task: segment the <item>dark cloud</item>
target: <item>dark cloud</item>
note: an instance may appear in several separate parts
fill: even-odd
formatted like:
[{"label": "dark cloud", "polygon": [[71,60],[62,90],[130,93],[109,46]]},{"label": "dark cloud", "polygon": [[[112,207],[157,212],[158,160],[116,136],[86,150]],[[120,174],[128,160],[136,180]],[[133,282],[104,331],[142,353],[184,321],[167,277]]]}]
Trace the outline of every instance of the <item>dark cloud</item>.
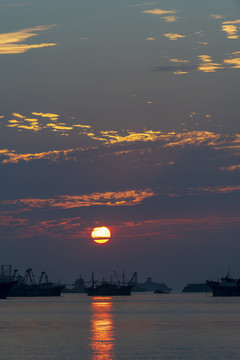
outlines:
[{"label": "dark cloud", "polygon": [[178,65],[180,66],[172,65],[167,65],[165,66],[157,66],[152,68],[151,71],[154,72],[174,72],[181,71],[188,72],[193,70],[197,70],[197,66],[189,65]]}]

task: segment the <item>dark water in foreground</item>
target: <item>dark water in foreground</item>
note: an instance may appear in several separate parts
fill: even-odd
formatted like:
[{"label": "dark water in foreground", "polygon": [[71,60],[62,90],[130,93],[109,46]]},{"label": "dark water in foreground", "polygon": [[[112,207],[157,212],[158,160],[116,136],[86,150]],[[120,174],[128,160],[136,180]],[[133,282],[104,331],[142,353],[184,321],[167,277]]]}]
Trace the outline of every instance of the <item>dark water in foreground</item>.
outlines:
[{"label": "dark water in foreground", "polygon": [[182,359],[186,360],[209,359],[240,359],[240,298],[214,298],[210,295],[202,294],[170,294],[134,293],[131,297],[101,298],[92,299],[83,294],[65,294],[59,298],[32,299],[28,298],[12,298],[0,301],[0,356],[1,360],[124,360]]}]

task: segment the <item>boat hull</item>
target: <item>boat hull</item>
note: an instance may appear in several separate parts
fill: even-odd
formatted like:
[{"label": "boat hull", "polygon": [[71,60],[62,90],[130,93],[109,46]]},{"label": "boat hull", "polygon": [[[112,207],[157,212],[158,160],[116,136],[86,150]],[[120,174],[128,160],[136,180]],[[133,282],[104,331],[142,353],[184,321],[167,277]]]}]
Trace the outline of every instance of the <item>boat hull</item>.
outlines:
[{"label": "boat hull", "polygon": [[32,285],[28,285],[22,284],[24,285],[20,285],[16,284],[12,289],[9,294],[9,297],[43,297],[56,296],[60,296],[64,286],[61,285],[57,286],[50,286]]},{"label": "boat hull", "polygon": [[8,297],[10,292],[12,288],[16,283],[16,281],[2,281],[0,284],[0,299],[4,299]]},{"label": "boat hull", "polygon": [[98,285],[100,286],[93,287],[89,287],[85,289],[88,296],[130,296],[132,291],[133,286],[129,285],[130,286],[104,286]]},{"label": "boat hull", "polygon": [[211,288],[212,292],[212,293],[214,297],[219,296],[223,297],[240,296],[240,285],[230,286],[224,285],[220,283],[212,281],[206,281],[207,285]]}]

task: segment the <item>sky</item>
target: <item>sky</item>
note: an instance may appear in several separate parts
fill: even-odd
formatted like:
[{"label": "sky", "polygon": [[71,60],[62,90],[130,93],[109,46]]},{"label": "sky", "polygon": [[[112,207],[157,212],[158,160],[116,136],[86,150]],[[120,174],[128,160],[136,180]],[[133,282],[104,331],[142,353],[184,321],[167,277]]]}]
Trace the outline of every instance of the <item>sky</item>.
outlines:
[{"label": "sky", "polygon": [[[1,176],[0,199],[0,224],[1,264],[10,264],[21,272],[31,266],[37,276],[43,270],[48,272],[50,280],[72,283],[80,273],[87,281],[93,270],[96,278],[124,271],[130,277],[137,270],[139,281],[144,281],[148,276],[175,289],[181,289],[188,283],[216,279],[230,270],[233,276],[240,276],[239,252],[240,248],[240,178],[239,75],[240,71],[240,0],[213,0],[209,1],[175,0],[159,1],[117,0],[0,0],[0,62],[1,70],[0,93],[0,172]],[[106,225],[112,233],[111,241],[103,245],[95,244],[91,238],[92,228]]]}]

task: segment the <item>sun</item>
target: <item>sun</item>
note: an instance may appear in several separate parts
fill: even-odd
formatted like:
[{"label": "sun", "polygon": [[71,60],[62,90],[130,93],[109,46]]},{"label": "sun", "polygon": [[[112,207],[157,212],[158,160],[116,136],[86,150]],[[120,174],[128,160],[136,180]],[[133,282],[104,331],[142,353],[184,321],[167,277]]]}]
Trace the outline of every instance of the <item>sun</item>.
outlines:
[{"label": "sun", "polygon": [[92,232],[91,235],[91,236],[94,241],[95,242],[100,244],[104,244],[104,243],[108,242],[111,236],[110,230],[107,227],[103,226],[101,227],[95,227]]}]

